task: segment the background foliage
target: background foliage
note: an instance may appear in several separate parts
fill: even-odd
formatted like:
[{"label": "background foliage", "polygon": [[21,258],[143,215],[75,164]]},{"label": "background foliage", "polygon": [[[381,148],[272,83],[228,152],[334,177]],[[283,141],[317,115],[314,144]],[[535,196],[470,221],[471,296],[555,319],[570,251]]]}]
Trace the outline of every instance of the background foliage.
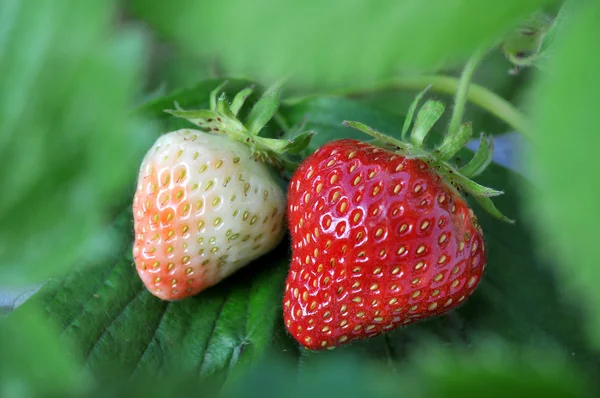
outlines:
[{"label": "background foliage", "polygon": [[[0,397],[16,397],[48,394],[105,396],[129,391],[150,396],[166,396],[191,388],[220,388],[229,396],[304,396],[325,391],[338,396],[470,397],[528,394],[575,397],[598,394],[600,330],[599,246],[595,244],[597,182],[594,165],[597,145],[595,99],[600,90],[599,3],[591,1],[527,1],[357,0],[285,2],[268,0],[172,1],[49,0],[42,2],[3,0],[0,9],[0,288],[45,281],[43,289],[16,311],[0,319]],[[495,164],[478,181],[506,191],[496,205],[518,224],[504,225],[479,212],[489,248],[488,273],[471,299],[455,312],[340,349],[316,353],[303,350],[284,332],[280,304],[289,255],[288,242],[222,283],[193,298],[173,303],[161,302],[144,290],[132,264],[130,203],[140,158],[158,134],[185,125],[161,112],[175,101],[187,108],[206,107],[209,92],[227,78],[230,94],[253,83],[266,84],[282,76],[289,77],[278,122],[268,125],[273,136],[302,121],[318,132],[310,148],[344,137],[365,138],[340,124],[345,119],[359,120],[389,134],[398,134],[410,101],[428,76],[457,76],[468,55],[480,48],[489,49],[473,80],[526,113],[530,152],[522,152],[531,180]],[[544,45],[544,52],[517,75],[508,74],[512,66],[499,48],[505,35],[541,8],[558,18]],[[478,131],[500,135],[513,127],[491,103],[474,98],[466,115]],[[452,90],[434,86],[429,95],[451,102]]]}]

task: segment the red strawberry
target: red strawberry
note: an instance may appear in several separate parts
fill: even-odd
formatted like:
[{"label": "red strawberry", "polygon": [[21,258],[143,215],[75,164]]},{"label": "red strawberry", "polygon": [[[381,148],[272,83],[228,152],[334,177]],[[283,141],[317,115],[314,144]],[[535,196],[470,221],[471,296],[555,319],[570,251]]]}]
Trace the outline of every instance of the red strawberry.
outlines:
[{"label": "red strawberry", "polygon": [[[288,330],[299,343],[310,349],[330,348],[356,340],[374,336],[391,329],[446,312],[460,305],[477,287],[486,266],[486,252],[482,231],[473,212],[456,189],[466,178],[442,161],[413,146],[386,137],[355,122],[353,125],[400,149],[392,151],[350,139],[331,142],[322,147],[304,161],[294,174],[288,189],[288,219],[292,241],[292,258],[283,301],[285,323]],[[497,192],[470,182],[466,186],[481,198]]]}]

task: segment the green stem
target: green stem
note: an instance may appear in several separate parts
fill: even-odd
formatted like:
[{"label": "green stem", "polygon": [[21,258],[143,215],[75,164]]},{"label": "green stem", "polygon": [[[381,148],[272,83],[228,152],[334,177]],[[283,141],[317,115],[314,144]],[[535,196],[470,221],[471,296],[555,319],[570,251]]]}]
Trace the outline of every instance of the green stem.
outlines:
[{"label": "green stem", "polygon": [[461,74],[455,96],[454,104],[451,118],[446,136],[449,137],[453,137],[457,134],[464,115],[465,106],[467,101],[467,96],[473,75],[482,57],[483,53],[478,50],[469,60],[465,66]]},{"label": "green stem", "polygon": [[[419,76],[405,76],[386,81],[379,85],[367,89],[357,90],[352,90],[345,89],[334,92],[313,94],[306,96],[289,98],[283,101],[287,105],[292,105],[307,99],[323,95],[358,97],[376,93],[383,90],[421,90],[430,85],[432,91],[448,94],[454,94],[458,91],[459,80],[453,77],[437,75],[421,75]],[[477,84],[471,84],[468,89],[466,97],[472,103],[489,112],[494,115],[528,139],[533,141],[530,124],[526,117],[510,103],[493,92],[482,86]]]}]

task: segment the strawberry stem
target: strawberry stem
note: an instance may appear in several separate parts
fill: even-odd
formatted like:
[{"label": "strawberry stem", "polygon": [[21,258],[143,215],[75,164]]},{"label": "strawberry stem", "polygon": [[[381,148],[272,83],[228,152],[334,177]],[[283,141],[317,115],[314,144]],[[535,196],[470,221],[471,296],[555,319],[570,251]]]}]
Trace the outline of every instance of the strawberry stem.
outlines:
[{"label": "strawberry stem", "polygon": [[[388,90],[421,90],[429,86],[431,91],[447,94],[456,94],[459,84],[459,80],[452,76],[434,75],[418,75],[414,76],[402,76],[391,79],[369,88],[354,88],[323,92],[302,96],[286,98],[283,103],[289,106],[322,95],[334,96],[357,97],[365,96]],[[531,124],[524,114],[503,98],[483,86],[474,83],[469,86],[466,97],[469,101],[503,121],[509,126],[529,140],[533,142],[533,136]]]},{"label": "strawberry stem", "polygon": [[476,51],[469,60],[462,71],[459,82],[454,101],[454,105],[450,122],[446,138],[451,139],[456,136],[463,119],[464,111],[470,84],[474,73],[483,56],[483,51]]}]

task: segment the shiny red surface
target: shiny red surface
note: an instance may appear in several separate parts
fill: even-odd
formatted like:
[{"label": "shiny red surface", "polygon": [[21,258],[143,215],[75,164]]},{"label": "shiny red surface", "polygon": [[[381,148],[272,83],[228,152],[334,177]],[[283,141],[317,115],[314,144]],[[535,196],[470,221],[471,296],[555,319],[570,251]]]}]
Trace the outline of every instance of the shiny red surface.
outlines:
[{"label": "shiny red surface", "polygon": [[412,159],[354,140],[342,140],[324,145],[299,167],[291,180],[288,191],[288,221],[292,237],[292,259],[283,302],[285,322],[289,332],[303,345],[314,350],[331,347],[378,334],[397,327],[446,312],[463,302],[477,287],[486,264],[486,252],[481,230],[464,200],[453,192],[434,170],[423,161]]}]

